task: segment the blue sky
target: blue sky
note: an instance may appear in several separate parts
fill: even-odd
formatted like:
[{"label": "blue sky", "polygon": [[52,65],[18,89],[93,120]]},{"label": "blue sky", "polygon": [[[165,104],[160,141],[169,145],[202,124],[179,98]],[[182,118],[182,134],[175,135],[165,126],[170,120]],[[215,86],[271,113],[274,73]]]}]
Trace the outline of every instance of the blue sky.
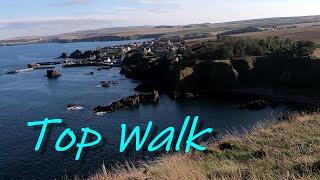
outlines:
[{"label": "blue sky", "polygon": [[320,0],[214,0],[203,0],[199,1],[193,0],[27,0],[0,0],[1,4],[0,9],[0,39],[18,36],[52,35],[79,30],[83,30],[110,27],[148,25],[173,25],[212,22],[210,23],[238,20],[271,17],[296,16],[307,15],[316,15],[320,14]]}]

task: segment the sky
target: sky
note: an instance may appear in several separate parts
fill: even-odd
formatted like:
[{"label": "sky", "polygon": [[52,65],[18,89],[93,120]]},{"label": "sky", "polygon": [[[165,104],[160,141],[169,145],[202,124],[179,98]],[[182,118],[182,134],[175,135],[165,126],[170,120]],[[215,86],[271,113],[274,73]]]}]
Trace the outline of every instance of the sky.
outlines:
[{"label": "sky", "polygon": [[308,15],[320,15],[320,0],[211,0],[0,0],[0,39],[5,39],[10,37],[25,36],[33,36],[56,35],[63,33],[76,31],[102,28],[149,25],[182,25],[198,23],[213,23],[240,20],[274,17],[303,16]]}]

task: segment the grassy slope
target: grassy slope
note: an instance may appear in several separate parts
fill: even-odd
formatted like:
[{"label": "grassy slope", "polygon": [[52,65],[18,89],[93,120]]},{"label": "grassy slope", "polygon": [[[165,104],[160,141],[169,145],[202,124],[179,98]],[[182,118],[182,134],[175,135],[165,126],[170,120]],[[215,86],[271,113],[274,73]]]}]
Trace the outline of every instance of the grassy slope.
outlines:
[{"label": "grassy slope", "polygon": [[257,32],[245,33],[234,35],[232,35],[236,37],[239,36],[246,36],[254,38],[263,38],[271,36],[278,36],[283,39],[300,40],[307,40],[314,41],[319,39],[320,35],[320,23],[307,23],[303,24],[296,25],[297,27],[295,28],[291,28],[279,30],[272,30]]},{"label": "grassy slope", "polygon": [[[297,115],[289,120],[284,121],[267,125],[259,123],[252,133],[247,133],[242,136],[228,135],[221,141],[233,143],[234,149],[221,151],[216,143],[206,145],[210,151],[206,153],[200,152],[193,152],[190,154],[180,154],[162,157],[153,162],[143,163],[140,169],[127,164],[119,167],[109,172],[104,168],[98,173],[90,178],[93,180],[112,179],[320,179],[320,174],[319,172],[320,164],[314,163],[320,160],[320,114],[314,114],[312,115]],[[266,152],[266,156],[263,158],[254,157],[254,153],[262,149]]]}]

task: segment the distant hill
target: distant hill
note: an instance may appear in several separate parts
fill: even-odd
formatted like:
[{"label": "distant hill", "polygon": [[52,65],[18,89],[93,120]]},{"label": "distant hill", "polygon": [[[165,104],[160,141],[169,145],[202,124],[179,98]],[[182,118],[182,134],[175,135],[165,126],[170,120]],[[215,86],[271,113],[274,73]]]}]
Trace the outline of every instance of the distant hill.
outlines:
[{"label": "distant hill", "polygon": [[[282,17],[237,21],[218,23],[210,23],[196,24],[173,26],[162,25],[156,26],[143,26],[121,27],[105,28],[93,30],[79,31],[51,36],[38,36],[16,37],[3,40],[0,40],[0,45],[15,45],[20,44],[43,43],[57,43],[80,42],[103,41],[129,40],[145,38],[163,38],[164,40],[171,39],[188,40],[206,38],[213,38],[220,34],[225,35],[241,36],[244,35],[253,36],[255,35],[249,33],[258,33],[258,35],[264,34],[273,35],[281,35],[281,30],[286,29],[287,34],[291,32],[287,30],[290,26],[300,25],[297,28],[302,28],[301,24],[309,24],[315,33],[308,34],[313,37],[318,35],[317,31],[320,30],[320,19],[320,15],[316,16],[290,17]],[[272,32],[264,33],[268,30],[273,29],[269,27],[276,27],[277,32]],[[298,34],[297,35],[303,37],[303,33]],[[278,28],[280,27],[285,27],[282,29]]]}]

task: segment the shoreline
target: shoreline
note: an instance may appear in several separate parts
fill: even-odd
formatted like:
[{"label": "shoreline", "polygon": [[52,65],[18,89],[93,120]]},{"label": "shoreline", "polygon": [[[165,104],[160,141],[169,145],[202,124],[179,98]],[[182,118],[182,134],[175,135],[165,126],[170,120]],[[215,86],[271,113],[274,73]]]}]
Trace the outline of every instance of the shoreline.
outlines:
[{"label": "shoreline", "polygon": [[[97,40],[88,40],[82,39],[84,40],[73,39],[75,40],[58,41],[34,42],[19,43],[5,44],[7,43],[0,44],[0,47],[9,47],[13,46],[28,45],[45,44],[51,44],[55,43],[60,44],[77,43],[88,43],[93,42],[91,43],[98,42],[108,42],[125,41],[136,41],[145,40],[149,40],[156,39],[153,37],[143,37],[135,39],[133,38],[123,38],[119,37],[119,39],[113,39]],[[99,38],[101,37],[97,37],[95,38]]]}]

